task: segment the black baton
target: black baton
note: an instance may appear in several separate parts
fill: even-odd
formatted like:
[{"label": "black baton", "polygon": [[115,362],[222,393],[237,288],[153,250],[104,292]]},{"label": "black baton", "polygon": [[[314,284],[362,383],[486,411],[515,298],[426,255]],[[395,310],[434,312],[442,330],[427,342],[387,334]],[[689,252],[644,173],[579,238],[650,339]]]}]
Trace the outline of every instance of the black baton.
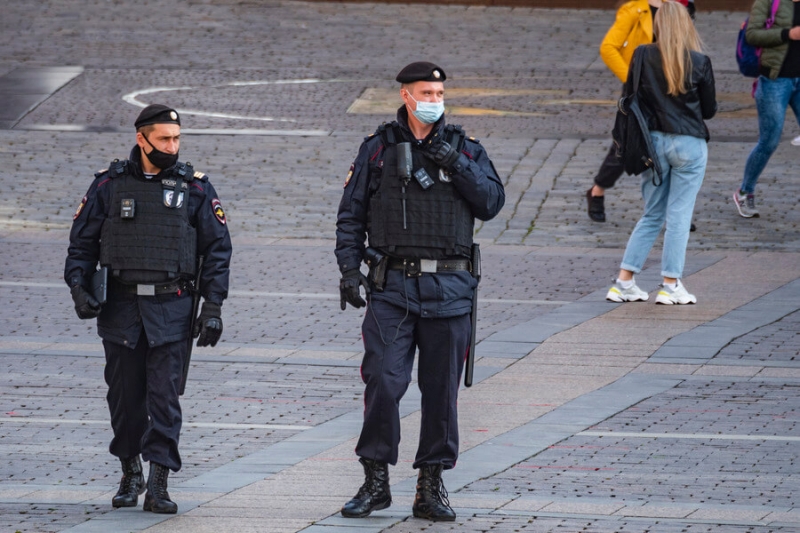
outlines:
[{"label": "black baton", "polygon": [[[465,365],[464,382],[465,387],[471,387],[473,382],[474,365],[476,342],[477,320],[478,296],[478,286],[476,285],[474,292],[472,301],[471,322],[471,335],[470,344]],[[473,243],[472,248],[472,274],[479,284],[481,277],[481,257],[479,243]]]}]

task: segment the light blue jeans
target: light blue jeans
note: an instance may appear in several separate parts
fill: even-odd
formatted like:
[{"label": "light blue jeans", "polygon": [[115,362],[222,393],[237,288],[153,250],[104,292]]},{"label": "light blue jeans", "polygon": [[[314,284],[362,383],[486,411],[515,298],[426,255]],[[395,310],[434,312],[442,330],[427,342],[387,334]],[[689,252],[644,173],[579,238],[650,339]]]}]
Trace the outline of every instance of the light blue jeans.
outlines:
[{"label": "light blue jeans", "polygon": [[662,259],[662,277],[681,279],[685,262],[685,255],[696,197],[702,184],[706,168],[708,152],[705,139],[689,136],[652,131],[651,136],[663,173],[661,185],[657,187],[652,182],[653,171],[642,173],[642,195],[645,202],[645,210],[630,236],[620,268],[636,273],[640,272],[658,235],[666,222]]},{"label": "light blue jeans", "polygon": [[778,78],[774,80],[761,76],[758,81],[755,97],[758,116],[759,134],[758,142],[749,155],[745,167],[741,190],[749,194],[754,194],[757,181],[777,147],[780,141],[783,129],[787,107],[791,107],[800,125],[800,78]]}]

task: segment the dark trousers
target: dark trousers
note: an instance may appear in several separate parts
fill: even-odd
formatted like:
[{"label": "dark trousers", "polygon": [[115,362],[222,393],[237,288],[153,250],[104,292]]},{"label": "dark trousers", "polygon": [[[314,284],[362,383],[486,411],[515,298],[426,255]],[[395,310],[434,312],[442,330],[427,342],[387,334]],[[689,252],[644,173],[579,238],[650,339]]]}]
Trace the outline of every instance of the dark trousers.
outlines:
[{"label": "dark trousers", "polygon": [[603,162],[594,179],[594,183],[604,189],[612,188],[624,172],[624,165],[616,155],[616,150],[613,142]]},{"label": "dark trousers", "polygon": [[114,435],[109,448],[112,455],[122,458],[131,458],[141,453],[144,460],[166,466],[176,472],[182,467],[178,447],[182,416],[178,393],[187,342],[182,341],[151,348],[143,331],[134,349],[103,340],[106,357],[105,380],[109,388],[107,398]]},{"label": "dark trousers", "polygon": [[373,300],[369,304],[362,327],[365,353],[361,368],[362,378],[365,384],[365,406],[363,428],[355,451],[358,456],[391,464],[397,464],[400,435],[399,403],[410,383],[416,349],[419,348],[418,383],[421,393],[421,423],[419,444],[413,467],[442,464],[446,470],[454,467],[458,456],[459,443],[457,413],[457,398],[461,375],[470,338],[471,324],[469,315],[443,319],[422,318],[399,307],[383,302]]}]

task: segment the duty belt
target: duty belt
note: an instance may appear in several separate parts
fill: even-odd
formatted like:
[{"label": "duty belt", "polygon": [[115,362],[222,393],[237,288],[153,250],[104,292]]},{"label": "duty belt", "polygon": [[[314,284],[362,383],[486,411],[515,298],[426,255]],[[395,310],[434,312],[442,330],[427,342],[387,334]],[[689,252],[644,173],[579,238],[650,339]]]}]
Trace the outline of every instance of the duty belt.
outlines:
[{"label": "duty belt", "polygon": [[167,294],[174,294],[179,293],[187,288],[186,283],[180,280],[158,284],[127,284],[119,282],[115,282],[112,286],[113,290],[128,294],[135,294],[141,296],[149,296]]},{"label": "duty belt", "polygon": [[421,259],[411,259],[389,258],[388,268],[395,270],[404,270],[409,277],[419,276],[423,273],[451,272],[462,271],[471,271],[471,265],[469,259],[443,259],[439,260]]}]

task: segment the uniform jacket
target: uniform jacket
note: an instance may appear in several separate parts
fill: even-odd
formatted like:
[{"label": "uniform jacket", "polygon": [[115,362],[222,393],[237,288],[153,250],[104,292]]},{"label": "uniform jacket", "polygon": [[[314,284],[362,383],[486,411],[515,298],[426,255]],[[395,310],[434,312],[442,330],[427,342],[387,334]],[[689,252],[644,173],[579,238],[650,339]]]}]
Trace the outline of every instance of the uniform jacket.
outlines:
[{"label": "uniform jacket", "polygon": [[[703,120],[713,118],[717,108],[714,77],[710,59],[700,52],[691,52],[692,65],[691,82],[688,92],[676,97],[667,95],[667,84],[662,67],[661,53],[655,43],[639,47],[635,53],[645,54],[639,86],[639,101],[650,130],[709,139],[709,132]],[[633,76],[629,76],[624,88],[624,94],[630,94],[633,83]]]},{"label": "uniform jacket", "polygon": [[[367,239],[367,214],[369,209],[370,193],[378,187],[370,181],[380,179],[384,149],[383,142],[380,135],[374,134],[363,142],[348,175],[338,213],[336,234],[337,240],[335,251],[339,268],[342,273],[361,266]],[[385,291],[381,292],[372,291],[372,299],[385,301],[403,307],[408,306],[410,311],[424,317],[449,317],[467,314],[471,311],[471,298],[476,283],[469,272],[428,273],[416,278],[408,278],[405,282],[402,271],[389,269]],[[468,203],[475,218],[482,220],[490,220],[499,212],[505,201],[504,187],[486,152],[477,140],[467,138],[452,175],[453,182],[458,192]],[[407,126],[407,112],[404,106],[398,110],[397,118],[406,140],[415,143],[426,142],[416,140]],[[441,134],[446,123],[442,117],[435,125],[430,135]]]},{"label": "uniform jacket", "polygon": [[628,76],[628,72],[634,50],[642,44],[649,44],[653,42],[653,17],[647,0],[632,0],[622,5],[617,12],[615,21],[605,36],[600,46],[600,57],[610,70],[624,83]]},{"label": "uniform jacket", "polygon": [[[176,294],[162,294],[154,296],[141,296],[114,291],[115,283],[110,283],[108,298],[97,321],[99,335],[105,340],[134,348],[143,326],[151,347],[188,339],[191,314],[191,295],[186,291]],[[229,270],[232,247],[225,216],[213,186],[205,178],[193,179],[190,185],[188,199],[189,221],[197,230],[197,253],[206,256],[201,276],[201,294],[205,300],[219,304],[228,296]],[[101,230],[111,205],[111,179],[105,171],[97,174],[74,217],[65,267],[65,280],[70,287],[76,278],[86,288],[99,260]],[[139,179],[145,179],[140,166],[140,149],[136,145],[132,150],[128,167]],[[154,187],[161,187],[161,175],[170,172],[168,168],[152,179]]]},{"label": "uniform jacket", "polygon": [[751,10],[746,31],[746,40],[750,45],[762,48],[760,59],[762,69],[768,71],[768,77],[775,80],[778,76],[789,48],[788,31],[792,27],[795,3],[791,0],[781,0],[776,15],[774,25],[769,29],[764,28],[765,23],[771,12],[773,0],[755,0]]}]

